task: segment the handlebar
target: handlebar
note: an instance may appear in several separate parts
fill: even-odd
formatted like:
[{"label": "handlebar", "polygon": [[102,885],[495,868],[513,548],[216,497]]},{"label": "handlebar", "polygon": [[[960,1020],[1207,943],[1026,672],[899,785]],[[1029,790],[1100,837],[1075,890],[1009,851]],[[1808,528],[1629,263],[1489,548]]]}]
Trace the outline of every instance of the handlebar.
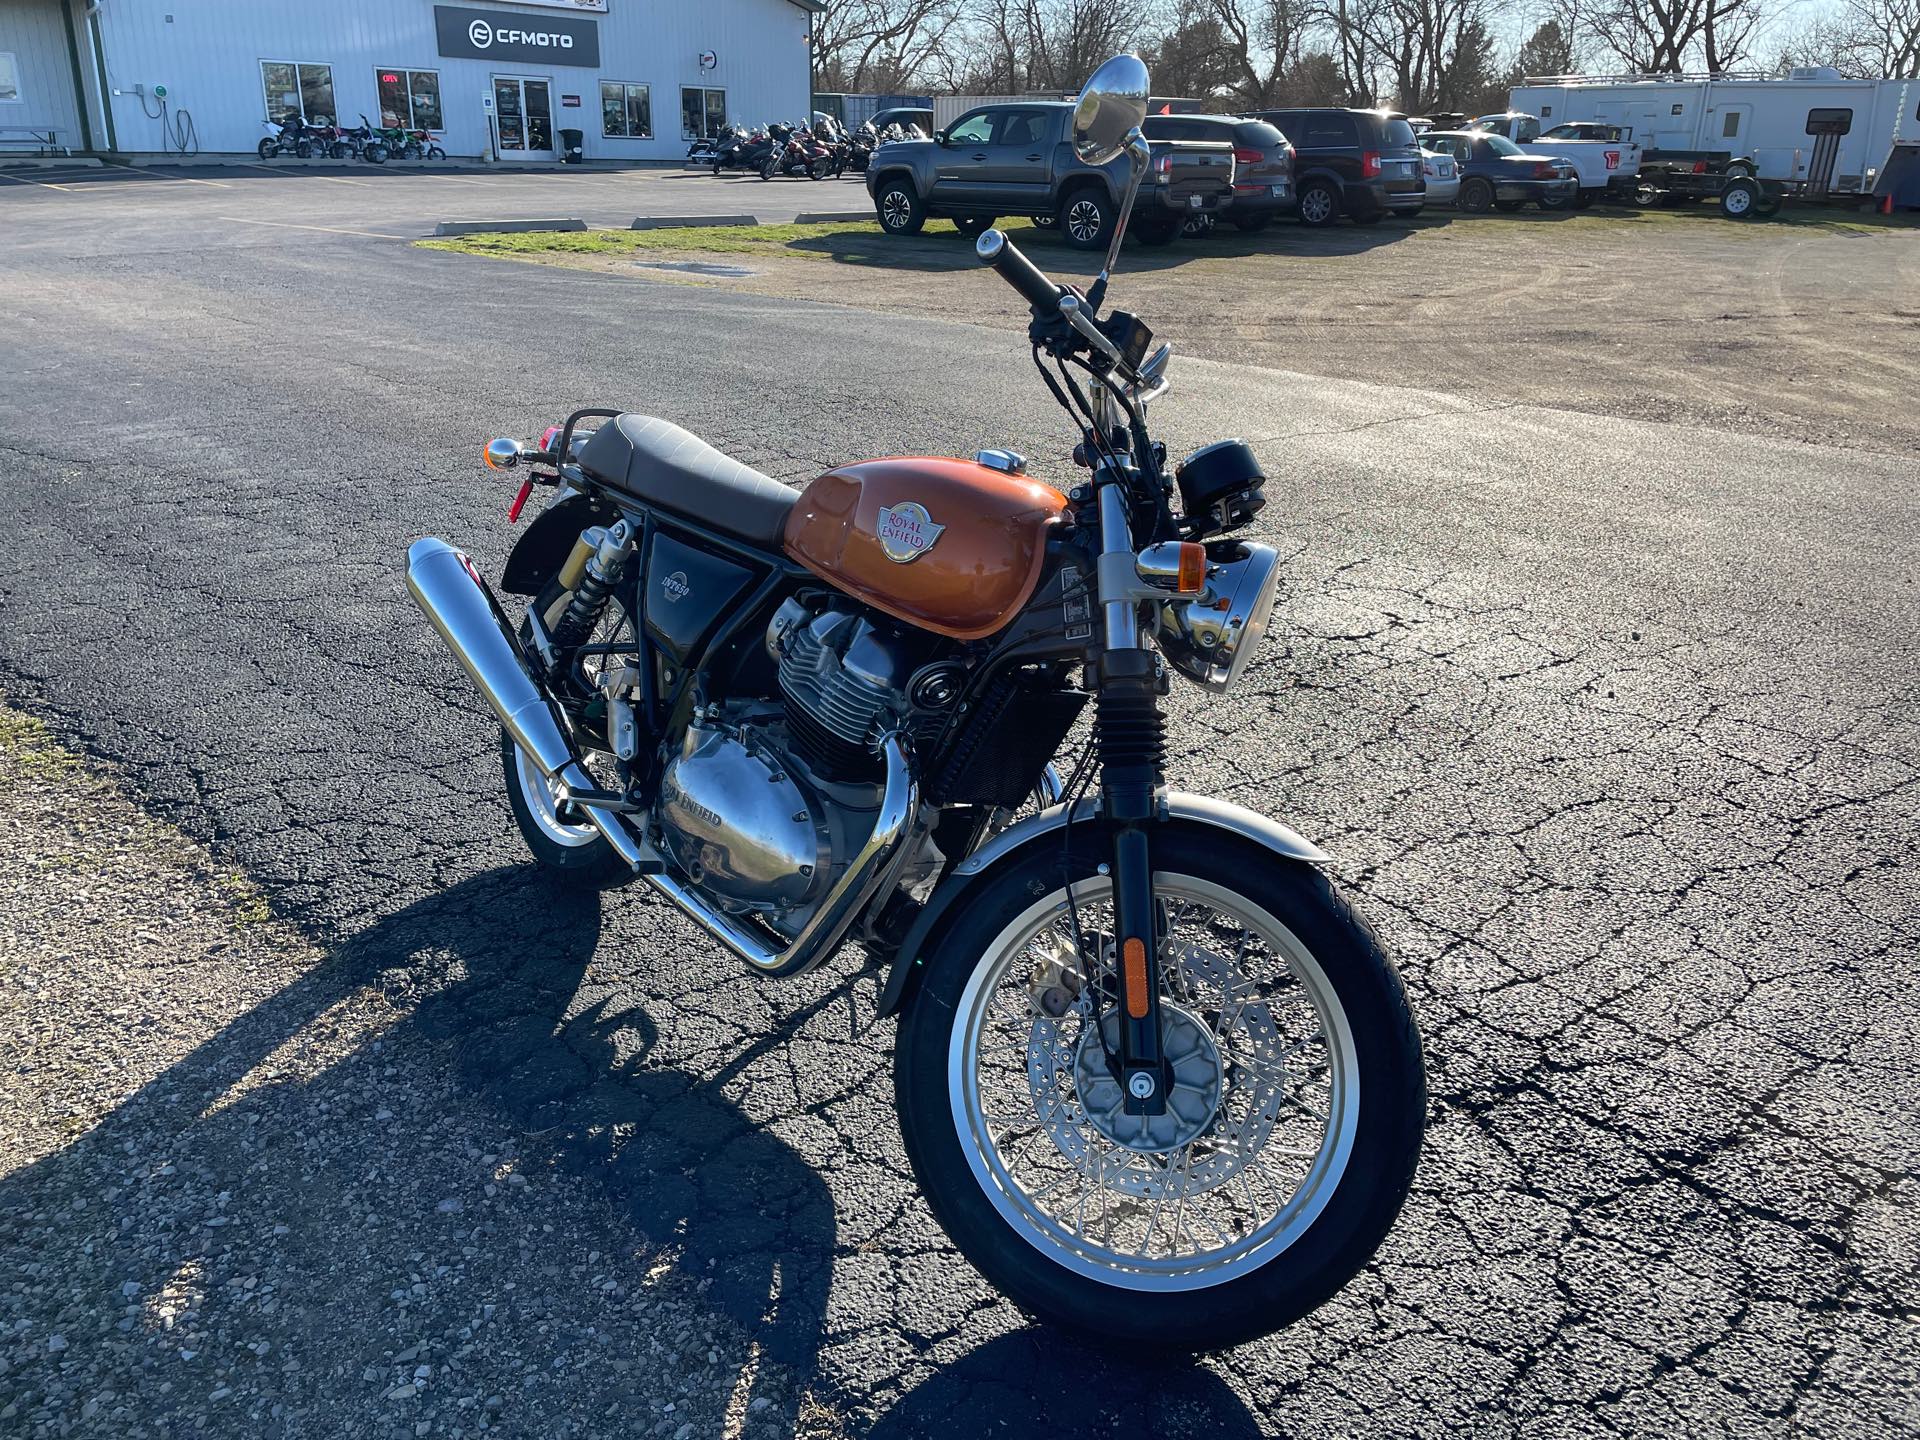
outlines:
[{"label": "handlebar", "polygon": [[987,229],[976,243],[976,253],[981,262],[991,267],[1038,312],[1055,313],[1063,290],[1058,283],[1050,279],[997,229]]}]

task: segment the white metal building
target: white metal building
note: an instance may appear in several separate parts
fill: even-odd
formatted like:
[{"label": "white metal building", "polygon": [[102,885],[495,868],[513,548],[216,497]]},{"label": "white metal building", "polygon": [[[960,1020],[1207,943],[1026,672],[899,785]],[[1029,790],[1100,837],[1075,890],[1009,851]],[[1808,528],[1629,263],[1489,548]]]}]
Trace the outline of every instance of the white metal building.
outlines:
[{"label": "white metal building", "polygon": [[1626,126],[1644,150],[1723,152],[1754,161],[1762,178],[1801,181],[1814,191],[1866,192],[1873,188],[1873,173],[1883,167],[1894,142],[1920,140],[1920,80],[1878,79],[1849,80],[1828,68],[1811,68],[1781,78],[1755,75],[1594,76],[1532,79],[1512,90],[1512,108],[1540,117],[1543,128],[1569,121],[1591,121]]},{"label": "white metal building", "polygon": [[555,158],[561,129],[581,129],[587,158],[668,159],[684,155],[688,140],[732,121],[804,120],[810,109],[810,28],[820,0],[520,0],[516,3],[437,3],[433,0],[0,0],[0,155],[41,146],[121,154],[247,153],[290,111],[313,123],[393,125],[433,131],[450,156],[493,153],[506,160]]}]

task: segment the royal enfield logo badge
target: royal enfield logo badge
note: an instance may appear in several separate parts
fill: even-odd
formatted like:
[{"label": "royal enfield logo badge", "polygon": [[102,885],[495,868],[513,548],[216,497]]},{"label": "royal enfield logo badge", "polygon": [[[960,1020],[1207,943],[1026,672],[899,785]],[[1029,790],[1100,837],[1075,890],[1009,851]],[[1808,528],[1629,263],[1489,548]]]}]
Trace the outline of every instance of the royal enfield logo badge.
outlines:
[{"label": "royal enfield logo badge", "polygon": [[675,571],[662,578],[661,587],[665,599],[670,602],[677,602],[690,594],[690,585],[684,571]]},{"label": "royal enfield logo badge", "polygon": [[899,563],[908,563],[930,550],[944,530],[944,526],[934,523],[925,507],[915,502],[905,502],[898,505],[881,508],[878,514],[877,533],[883,552],[889,560]]}]

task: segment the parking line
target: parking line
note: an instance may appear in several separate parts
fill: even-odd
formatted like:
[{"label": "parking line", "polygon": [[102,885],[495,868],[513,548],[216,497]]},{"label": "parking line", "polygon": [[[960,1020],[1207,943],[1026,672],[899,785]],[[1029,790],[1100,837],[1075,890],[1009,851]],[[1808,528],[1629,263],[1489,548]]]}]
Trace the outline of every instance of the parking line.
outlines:
[{"label": "parking line", "polygon": [[408,239],[408,235],[339,228],[296,224],[288,222],[276,222],[240,217],[216,217],[224,222],[249,224],[279,228],[289,228],[298,230],[373,238]]},{"label": "parking line", "polygon": [[35,185],[71,193],[80,193],[67,186],[45,181],[31,180],[19,176],[0,174],[0,178],[17,183]]},{"label": "parking line", "polygon": [[310,178],[327,180],[333,183],[344,183],[370,189],[365,182],[342,178],[310,171],[300,172],[247,162],[239,162],[246,167],[277,176],[292,178],[303,174]]}]

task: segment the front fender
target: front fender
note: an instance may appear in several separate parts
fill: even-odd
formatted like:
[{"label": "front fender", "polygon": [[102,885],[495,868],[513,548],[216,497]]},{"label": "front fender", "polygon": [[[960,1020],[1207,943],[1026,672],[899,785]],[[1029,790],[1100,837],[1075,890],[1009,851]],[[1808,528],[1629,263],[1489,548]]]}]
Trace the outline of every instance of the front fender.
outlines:
[{"label": "front fender", "polygon": [[[922,954],[949,914],[964,898],[1020,858],[1030,846],[1047,843],[1069,822],[1067,807],[1059,804],[1009,827],[962,861],[932,895],[900,945],[876,1005],[879,1018],[899,1011],[917,984]],[[1286,825],[1227,801],[1174,791],[1168,795],[1167,821],[1223,829],[1296,861],[1318,865],[1330,863],[1331,857]],[[1076,824],[1096,820],[1100,801],[1090,796],[1077,803],[1072,817]]]}]

